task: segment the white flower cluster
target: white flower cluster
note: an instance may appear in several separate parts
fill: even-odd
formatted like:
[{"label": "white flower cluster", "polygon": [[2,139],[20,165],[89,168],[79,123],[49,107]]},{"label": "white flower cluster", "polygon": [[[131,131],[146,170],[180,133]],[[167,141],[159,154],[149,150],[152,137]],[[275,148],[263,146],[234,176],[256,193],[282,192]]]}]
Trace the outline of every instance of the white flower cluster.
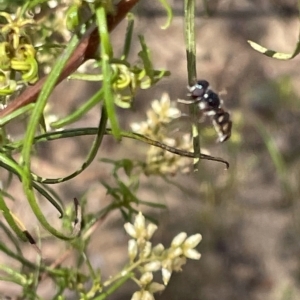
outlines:
[{"label": "white flower cluster", "polygon": [[[128,243],[128,250],[131,268],[138,270],[141,275],[139,279],[134,278],[134,281],[139,285],[140,290],[134,293],[131,300],[154,300],[154,293],[163,291],[168,283],[173,271],[177,272],[181,271],[182,267],[186,262],[187,258],[198,260],[202,256],[198,251],[194,249],[200,242],[202,238],[201,234],[196,234],[189,237],[183,232],[179,234],[173,239],[169,248],[165,249],[163,245],[159,244],[153,247],[150,240],[157,228],[157,226],[151,223],[146,226],[145,219],[141,212],[136,217],[134,223],[126,223],[124,226],[126,231],[132,238]],[[157,271],[161,271],[163,284],[153,282],[153,272]]]},{"label": "white flower cluster", "polygon": [[[167,125],[174,120],[181,116],[180,110],[172,106],[170,99],[168,94],[164,93],[161,98],[161,100],[154,100],[151,105],[151,109],[147,110],[147,121],[131,124],[131,128],[135,132],[143,135],[172,147],[182,149],[180,150],[193,151],[191,133],[184,134],[179,137],[171,138],[167,136],[168,132]],[[175,175],[177,171],[188,172],[190,169],[191,162],[189,158],[183,157],[166,151],[157,147],[151,146],[148,152],[144,171],[147,174],[152,174]]]}]

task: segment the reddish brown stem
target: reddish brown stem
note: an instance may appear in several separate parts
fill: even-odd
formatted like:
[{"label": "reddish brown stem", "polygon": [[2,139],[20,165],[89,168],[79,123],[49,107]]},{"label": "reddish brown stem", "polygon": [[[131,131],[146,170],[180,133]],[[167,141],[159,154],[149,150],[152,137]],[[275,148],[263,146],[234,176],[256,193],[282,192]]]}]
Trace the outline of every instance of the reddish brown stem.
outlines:
[{"label": "reddish brown stem", "polygon": [[[58,84],[67,77],[71,74],[83,63],[87,60],[94,57],[94,55],[99,45],[99,35],[96,26],[94,26],[88,30],[79,43],[77,47],[67,63],[58,80],[57,84]],[[0,118],[6,116],[19,108],[24,106],[30,103],[35,102],[46,80],[47,76],[45,76],[38,81],[34,86],[30,86],[20,95],[5,108],[0,112]],[[127,14],[134,6],[139,0],[121,0],[118,4],[116,8],[116,15],[108,17],[108,28],[110,32],[124,19]]]}]

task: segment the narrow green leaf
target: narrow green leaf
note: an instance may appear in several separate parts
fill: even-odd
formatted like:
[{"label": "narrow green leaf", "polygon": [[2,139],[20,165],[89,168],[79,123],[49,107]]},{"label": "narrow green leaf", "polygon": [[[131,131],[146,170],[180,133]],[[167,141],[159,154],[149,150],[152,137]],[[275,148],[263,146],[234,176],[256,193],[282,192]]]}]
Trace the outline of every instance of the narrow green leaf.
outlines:
[{"label": "narrow green leaf", "polygon": [[19,227],[15,220],[11,214],[11,213],[5,202],[1,192],[0,190],[0,212],[1,210],[6,221],[9,225],[10,227],[15,233],[22,241],[26,242],[28,241],[26,236],[22,230]]},{"label": "narrow green leaf", "polygon": [[139,200],[140,204],[146,205],[154,208],[165,209],[168,207],[165,204],[157,203],[146,201],[140,200],[140,202]]},{"label": "narrow green leaf", "polygon": [[33,109],[35,105],[34,103],[31,103],[16,110],[10,114],[0,119],[0,126],[2,126],[6,124],[11,121],[11,120],[15,118],[23,115]]},{"label": "narrow green leaf", "polygon": [[166,11],[167,13],[167,20],[165,24],[166,25],[161,26],[161,29],[167,29],[170,25],[172,21],[173,17],[173,14],[172,9],[167,0],[159,0],[159,1],[162,5]]},{"label": "narrow green leaf", "polygon": [[43,226],[47,230],[55,236],[59,238],[68,240],[74,238],[74,236],[68,236],[60,232],[50,225],[43,213],[35,197],[32,184],[32,178],[30,164],[31,166],[31,150],[35,134],[48,99],[64,67],[69,58],[75,49],[79,41],[78,37],[74,35],[64,52],[56,62],[43,87],[40,93],[30,118],[25,136],[20,162],[22,169],[18,172],[22,178],[23,188],[29,203],[34,213],[39,221]]},{"label": "narrow green leaf", "polygon": [[[295,47],[294,51],[290,54],[286,53],[282,53],[269,49],[266,48],[252,41],[248,40],[248,42],[253,49],[269,57],[271,57],[280,60],[289,60],[297,56],[300,52],[300,31],[298,35],[298,40]],[[299,15],[298,17],[298,21],[300,21],[300,0],[298,0],[298,11]]]},{"label": "narrow green leaf", "polygon": [[274,51],[275,50],[268,49],[252,41],[248,40],[248,42],[253,49],[269,57],[271,57],[280,60],[289,60],[297,56],[300,52],[300,41],[299,39],[294,50],[293,53],[290,54],[286,53],[282,53]]},{"label": "narrow green leaf", "polygon": [[138,54],[141,58],[143,62],[145,69],[147,75],[148,75],[152,83],[154,80],[154,72],[152,63],[150,57],[150,51],[146,44],[144,37],[145,36],[139,35],[139,39],[140,43],[142,49]]},{"label": "narrow green leaf", "polygon": [[125,60],[127,60],[130,50],[131,46],[133,32],[134,24],[134,16],[132,13],[128,13],[130,14],[127,14],[128,25],[127,26],[125,40],[123,49],[123,53],[122,58]]},{"label": "narrow green leaf", "polygon": [[114,100],[114,95],[111,84],[112,84],[112,71],[110,65],[110,60],[112,57],[112,49],[110,41],[109,34],[107,26],[106,11],[103,6],[99,6],[96,10],[96,15],[99,33],[100,38],[101,42],[101,63],[103,75],[103,84],[104,96],[105,108],[107,112],[108,118],[110,122],[113,135],[118,141],[121,138],[120,133],[120,129],[116,114]]}]

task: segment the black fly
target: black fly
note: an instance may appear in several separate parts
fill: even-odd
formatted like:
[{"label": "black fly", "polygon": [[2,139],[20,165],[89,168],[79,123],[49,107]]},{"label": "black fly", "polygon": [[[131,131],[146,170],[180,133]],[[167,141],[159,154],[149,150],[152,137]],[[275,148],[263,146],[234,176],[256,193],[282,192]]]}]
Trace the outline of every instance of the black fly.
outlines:
[{"label": "black fly", "polygon": [[204,80],[198,80],[195,85],[191,86],[187,86],[189,91],[188,96],[192,99],[188,100],[179,100],[179,102],[189,104],[197,104],[200,112],[205,116],[210,117],[214,127],[218,135],[218,141],[223,142],[229,139],[231,135],[232,123],[230,118],[230,114],[224,109],[222,105],[223,103],[218,94],[211,90],[208,81]]}]

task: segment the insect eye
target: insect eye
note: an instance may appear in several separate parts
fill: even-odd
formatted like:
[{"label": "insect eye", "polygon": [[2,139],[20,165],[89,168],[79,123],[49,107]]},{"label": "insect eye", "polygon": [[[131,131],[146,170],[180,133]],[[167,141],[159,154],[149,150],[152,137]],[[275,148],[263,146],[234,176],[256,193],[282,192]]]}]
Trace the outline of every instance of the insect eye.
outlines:
[{"label": "insect eye", "polygon": [[213,108],[219,108],[220,104],[220,99],[218,95],[212,91],[210,90],[208,90],[203,97],[209,106]]},{"label": "insect eye", "polygon": [[208,81],[204,80],[198,80],[195,86],[198,88],[201,88],[205,90],[207,89],[209,85]]},{"label": "insect eye", "polygon": [[198,80],[196,84],[190,87],[190,92],[191,92],[190,96],[195,99],[198,98],[202,98],[205,93],[209,85],[208,81],[204,80]]}]

